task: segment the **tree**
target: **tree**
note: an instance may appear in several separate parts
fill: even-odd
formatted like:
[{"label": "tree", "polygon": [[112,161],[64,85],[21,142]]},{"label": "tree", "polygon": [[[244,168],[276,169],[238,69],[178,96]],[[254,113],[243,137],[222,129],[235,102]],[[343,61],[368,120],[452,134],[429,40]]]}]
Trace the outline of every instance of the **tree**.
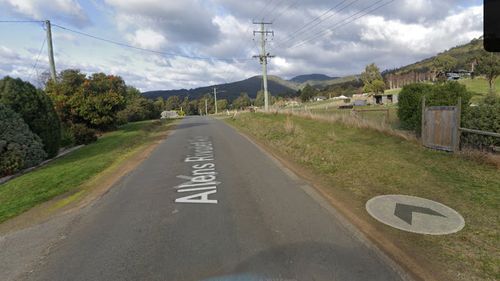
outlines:
[{"label": "tree", "polygon": [[239,97],[234,100],[233,103],[233,107],[236,109],[242,109],[251,105],[251,101],[247,93],[243,92],[242,92]]},{"label": "tree", "polygon": [[363,90],[364,92],[373,93],[383,93],[386,87],[386,86],[379,69],[373,62],[365,67],[365,71],[361,74],[361,79],[363,83]]},{"label": "tree", "polygon": [[265,98],[264,91],[259,90],[257,93],[254,103],[254,105],[260,107],[264,106],[265,102]]},{"label": "tree", "polygon": [[316,89],[313,88],[310,84],[306,84],[306,85],[301,91],[300,97],[302,102],[306,102],[312,99],[317,93]]},{"label": "tree", "polygon": [[108,130],[114,128],[118,123],[117,113],[121,110],[125,108],[126,104],[125,98],[126,94],[126,87],[125,83],[121,77],[112,75],[107,75],[103,73],[93,73],[91,77],[86,79],[77,92],[69,99],[72,109],[81,121],[89,127],[101,130]]},{"label": "tree", "polygon": [[480,74],[485,75],[486,79],[488,80],[489,88],[490,93],[495,93],[495,80],[500,74],[500,55],[497,53],[489,53],[485,51],[482,51],[478,59],[478,64],[476,67],[476,71]]},{"label": "tree", "polygon": [[458,63],[457,59],[449,55],[439,55],[434,59],[433,63],[434,65],[434,69],[436,72],[438,77],[442,80],[444,80],[446,76],[446,73],[451,71],[456,67]]},{"label": "tree", "polygon": [[219,111],[221,111],[227,109],[228,103],[229,102],[225,99],[219,99],[221,100],[217,100],[217,106]]},{"label": "tree", "polygon": [[47,155],[43,148],[42,140],[30,130],[28,126],[23,120],[20,115],[5,105],[0,102],[0,177],[3,176],[12,174],[22,169],[34,166],[40,163],[45,159]]},{"label": "tree", "polygon": [[176,110],[180,109],[181,101],[179,97],[174,95],[169,97],[168,98],[165,103],[165,110]]},{"label": "tree", "polygon": [[54,109],[53,103],[47,95],[41,90],[37,89],[31,84],[20,79],[14,79],[8,76],[0,81],[0,103],[8,106],[20,115],[33,133],[37,134],[41,139],[45,150],[50,158],[58,154],[61,138],[61,128],[60,121]]}]

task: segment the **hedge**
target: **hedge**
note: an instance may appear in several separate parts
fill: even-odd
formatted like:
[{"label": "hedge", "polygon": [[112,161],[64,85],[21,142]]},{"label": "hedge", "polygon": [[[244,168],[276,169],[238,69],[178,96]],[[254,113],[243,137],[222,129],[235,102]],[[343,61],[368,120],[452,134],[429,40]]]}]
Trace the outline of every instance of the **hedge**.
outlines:
[{"label": "hedge", "polygon": [[[492,95],[488,95],[478,106],[470,107],[462,116],[462,126],[466,128],[500,133],[500,97]],[[461,140],[462,146],[484,149],[489,149],[493,146],[497,146],[500,147],[500,138],[463,132],[461,136]]]},{"label": "hedge", "polygon": [[22,169],[31,167],[40,163],[46,158],[47,154],[43,149],[43,145],[41,139],[29,129],[28,125],[24,122],[20,115],[8,107],[0,103],[0,176],[10,175]]},{"label": "hedge", "polygon": [[59,151],[61,136],[61,131],[60,122],[49,97],[42,91],[37,89],[28,82],[25,82],[20,79],[15,79],[7,76],[0,81],[0,102],[8,106],[22,117],[24,121],[29,127],[33,133],[37,134],[41,139],[45,150],[49,157],[54,157]]},{"label": "hedge", "polygon": [[461,98],[462,112],[466,112],[468,110],[472,94],[467,90],[465,86],[454,81],[450,82],[435,84],[427,84],[417,83],[404,86],[399,95],[398,102],[398,116],[400,120],[402,129],[415,131],[417,135],[421,135],[421,124],[422,98],[426,96],[426,106],[453,106],[457,104],[459,96]]}]

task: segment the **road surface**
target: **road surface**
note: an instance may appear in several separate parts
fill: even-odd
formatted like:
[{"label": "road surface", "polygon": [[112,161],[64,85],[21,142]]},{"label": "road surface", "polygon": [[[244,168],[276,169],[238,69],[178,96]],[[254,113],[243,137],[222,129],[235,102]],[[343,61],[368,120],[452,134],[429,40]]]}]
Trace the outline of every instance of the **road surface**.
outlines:
[{"label": "road surface", "polygon": [[50,249],[46,258],[23,278],[31,280],[281,280],[403,280],[381,255],[346,227],[303,182],[284,170],[265,153],[222,121],[201,117],[190,117],[182,120],[173,133],[136,169],[121,180],[84,215],[74,222],[66,238]]}]

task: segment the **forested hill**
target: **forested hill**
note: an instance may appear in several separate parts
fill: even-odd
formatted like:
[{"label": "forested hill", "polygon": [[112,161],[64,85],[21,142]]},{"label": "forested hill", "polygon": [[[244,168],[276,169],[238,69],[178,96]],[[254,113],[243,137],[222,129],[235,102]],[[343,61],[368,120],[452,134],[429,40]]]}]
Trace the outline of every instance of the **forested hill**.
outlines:
[{"label": "forested hill", "polygon": [[[251,98],[255,98],[257,94],[262,88],[262,76],[255,76],[250,78],[240,81],[223,84],[207,86],[193,89],[167,90],[149,91],[142,94],[148,98],[154,99],[158,97],[162,97],[166,99],[171,96],[178,96],[182,98],[187,97],[190,99],[196,99],[208,93],[213,94],[213,86],[217,87],[218,92],[217,97],[223,99],[233,100],[239,96],[243,92],[247,93]],[[269,76],[268,83],[268,88],[272,95],[283,95],[295,93],[298,88],[296,84],[282,79],[276,76]]]},{"label": "forested hill", "polygon": [[400,74],[407,73],[412,71],[421,72],[425,72],[431,70],[434,66],[435,60],[439,57],[450,56],[456,60],[456,69],[471,70],[471,64],[474,59],[478,56],[483,48],[483,38],[474,39],[469,43],[451,48],[434,56],[425,59],[415,63],[409,65],[394,69],[384,71],[384,74],[392,73],[395,74]]}]

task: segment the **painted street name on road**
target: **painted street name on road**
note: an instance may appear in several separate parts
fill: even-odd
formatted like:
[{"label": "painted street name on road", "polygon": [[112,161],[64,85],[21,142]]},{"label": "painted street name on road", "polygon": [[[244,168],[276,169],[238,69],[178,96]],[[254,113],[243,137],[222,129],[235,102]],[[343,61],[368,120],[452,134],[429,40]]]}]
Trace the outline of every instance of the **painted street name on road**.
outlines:
[{"label": "painted street name on road", "polygon": [[189,155],[185,158],[184,162],[192,164],[192,171],[190,176],[180,175],[176,177],[187,180],[189,180],[175,187],[178,193],[190,193],[190,194],[176,199],[175,203],[191,203],[214,204],[218,203],[217,199],[213,199],[217,191],[217,185],[221,183],[215,180],[217,173],[215,168],[214,159],[214,153],[213,146],[208,137],[196,137],[193,139],[189,140],[190,147],[194,150],[194,153]]}]

